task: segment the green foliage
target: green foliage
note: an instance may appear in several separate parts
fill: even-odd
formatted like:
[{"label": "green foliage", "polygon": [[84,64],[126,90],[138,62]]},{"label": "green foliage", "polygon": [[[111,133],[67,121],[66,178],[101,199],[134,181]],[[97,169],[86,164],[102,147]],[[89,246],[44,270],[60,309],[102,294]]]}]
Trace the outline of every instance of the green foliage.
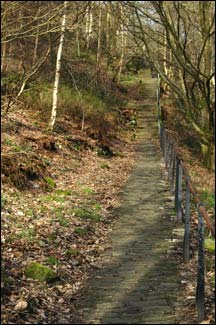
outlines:
[{"label": "green foliage", "polygon": [[26,277],[31,278],[37,280],[41,282],[48,282],[48,283],[53,281],[56,279],[56,275],[55,272],[48,267],[44,266],[41,264],[34,262],[33,262],[25,268],[24,272],[26,276]]},{"label": "green foliage", "polygon": [[72,190],[68,189],[69,190],[64,190],[59,189],[55,190],[55,193],[62,196],[70,196],[72,194]]},{"label": "green foliage", "polygon": [[28,216],[32,217],[34,213],[33,210],[34,209],[28,209],[27,214]]},{"label": "green foliage", "polygon": [[27,215],[31,218],[37,219],[35,218],[37,218],[37,215],[35,210],[31,208],[30,208],[26,211],[26,215]]},{"label": "green foliage", "polygon": [[56,183],[55,182],[52,178],[47,176],[48,177],[44,177],[45,182],[52,188],[56,187]]},{"label": "green foliage", "polygon": [[5,89],[6,87],[7,91],[7,92],[11,93],[12,91],[18,84],[22,78],[22,75],[19,73],[13,72],[11,72],[6,75],[1,77],[1,88]]},{"label": "green foliage", "polygon": [[19,152],[23,151],[24,148],[22,146],[18,145],[13,144],[15,145],[13,145],[13,150],[17,152]]},{"label": "green foliage", "polygon": [[[91,125],[91,130],[103,130],[103,134],[107,133],[110,130],[114,131],[114,125],[110,126],[110,116],[117,121],[117,114],[114,112],[110,113],[110,107],[118,106],[122,104],[121,96],[117,96],[115,91],[109,86],[110,81],[109,80],[108,85],[100,83],[95,84],[90,82],[92,80],[92,76],[90,72],[81,71],[73,74],[80,92],[75,89],[72,80],[61,83],[58,96],[58,105],[61,109],[58,110],[58,115],[62,116],[66,115],[71,117],[73,120],[81,125],[84,111],[85,113],[85,122]],[[52,96],[53,84],[51,83],[38,81],[32,85],[32,87],[28,89],[22,95],[27,107],[40,111],[40,117],[42,120],[47,122],[50,117],[50,112],[52,105]],[[80,150],[80,145],[74,145],[74,149],[78,151]],[[56,131],[58,126],[56,125]]]},{"label": "green foliage", "polygon": [[52,94],[53,86],[51,83],[38,81],[32,85],[30,85],[30,88],[25,91],[22,95],[23,98],[27,106],[32,108],[35,109],[49,112],[51,108],[52,104]]},{"label": "green foliage", "polygon": [[125,158],[125,155],[121,152],[116,151],[115,154],[116,156],[121,158]]},{"label": "green foliage", "polygon": [[70,226],[70,222],[65,218],[64,217],[59,215],[58,218],[57,216],[60,225],[64,227],[69,227]]},{"label": "green foliage", "polygon": [[201,195],[200,193],[200,198],[202,202],[206,205],[207,208],[214,208],[215,206],[215,193],[207,191],[202,191]]},{"label": "green foliage", "polygon": [[82,190],[82,192],[88,195],[94,195],[95,193],[96,192],[92,189],[88,187],[83,187]]},{"label": "green foliage", "polygon": [[74,231],[75,233],[82,237],[87,234],[87,229],[82,227],[76,227]]},{"label": "green foliage", "polygon": [[93,210],[98,211],[98,212],[102,210],[101,205],[100,207],[100,203],[99,205],[98,203],[93,201],[93,202],[90,203]]},{"label": "green foliage", "polygon": [[103,162],[100,166],[100,168],[105,169],[110,169],[110,166],[108,164],[104,163]]},{"label": "green foliage", "polygon": [[107,146],[102,146],[97,149],[97,154],[99,157],[110,158],[114,156],[115,155],[113,151]]},{"label": "green foliage", "polygon": [[31,227],[26,230],[22,230],[18,235],[18,236],[21,240],[23,238],[32,239],[34,238],[36,234],[35,229],[34,227]]},{"label": "green foliage", "polygon": [[79,251],[76,249],[67,249],[69,250],[65,250],[67,251],[65,252],[67,256],[71,257],[69,256],[75,256],[79,255]]},{"label": "green foliage", "polygon": [[[80,89],[89,89],[89,86],[91,82],[91,74],[87,71],[77,71],[74,73],[74,77],[77,87]],[[88,54],[87,55],[86,59],[88,60],[91,57]],[[70,78],[70,84],[72,82],[72,83],[74,87],[74,82],[73,82]],[[83,57],[84,59],[84,56]]]},{"label": "green foliage", "polygon": [[20,145],[15,143],[11,140],[9,139],[5,139],[3,142],[5,145],[10,146],[12,150],[16,152],[27,151],[31,151],[32,149],[32,147],[30,146],[24,145]]},{"label": "green foliage", "polygon": [[3,144],[10,146],[14,145],[13,144],[12,140],[11,140],[7,138],[5,140],[4,138]]},{"label": "green foliage", "polygon": [[131,71],[137,73],[139,70],[144,69],[149,67],[149,65],[146,61],[144,57],[139,55],[135,55],[126,63],[126,67],[128,71]]},{"label": "green foliage", "polygon": [[215,239],[213,238],[205,238],[205,247],[210,253],[214,253],[215,251]]},{"label": "green foliage", "polygon": [[57,265],[58,263],[57,257],[56,259],[54,256],[48,256],[47,259],[47,264],[52,265]]},{"label": "green foliage", "polygon": [[51,194],[49,195],[45,195],[40,197],[40,202],[53,202],[51,201],[59,202],[63,202],[61,203],[65,202],[65,198],[64,196],[60,196],[55,194]]},{"label": "green foliage", "polygon": [[101,215],[100,215],[94,211],[84,208],[78,208],[73,210],[76,216],[80,218],[94,220],[92,221],[97,221],[97,222],[101,220]]},{"label": "green foliage", "polygon": [[82,109],[86,110],[85,111],[86,117],[87,119],[91,118],[92,114],[94,117],[96,113],[100,115],[104,112],[106,111],[106,106],[105,104],[98,95],[90,91],[89,92],[83,91],[81,96],[77,95],[77,92],[73,93],[72,92],[73,102],[73,106],[74,108],[79,110],[82,114]]},{"label": "green foliage", "polygon": [[51,161],[49,159],[45,157],[41,157],[42,160],[45,165],[50,166],[51,165]]},{"label": "green foliage", "polygon": [[53,201],[59,202],[63,202],[61,203],[65,202],[65,198],[61,196],[53,196]]}]

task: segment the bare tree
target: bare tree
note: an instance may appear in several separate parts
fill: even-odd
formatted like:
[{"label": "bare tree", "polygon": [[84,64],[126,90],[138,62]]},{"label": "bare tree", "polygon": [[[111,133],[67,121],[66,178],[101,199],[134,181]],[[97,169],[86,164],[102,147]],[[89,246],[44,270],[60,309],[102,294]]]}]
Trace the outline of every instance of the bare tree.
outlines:
[{"label": "bare tree", "polygon": [[97,54],[96,67],[96,71],[98,74],[100,70],[101,58],[101,43],[102,27],[102,4],[100,0],[99,2],[99,6],[98,23],[98,39]]},{"label": "bare tree", "polygon": [[66,13],[68,1],[64,1],[64,9],[62,18],[61,33],[57,55],[56,64],[56,69],[54,85],[53,94],[53,98],[52,109],[49,124],[50,125],[48,127],[51,132],[53,130],[56,119],[57,112],[58,92],[60,76],[61,63],[62,53],[66,28]]},{"label": "bare tree", "polygon": [[184,113],[187,120],[198,134],[200,138],[200,142],[204,161],[207,167],[212,168],[213,164],[214,150],[214,97],[212,91],[213,80],[215,73],[212,68],[212,51],[214,39],[214,23],[215,19],[214,8],[214,3],[211,1],[204,2],[156,1],[152,1],[145,3],[131,2],[127,2],[128,7],[132,10],[131,18],[134,14],[136,18],[135,22],[130,19],[131,25],[129,29],[133,36],[136,43],[139,47],[145,47],[143,54],[160,74],[163,82],[166,83],[178,99],[180,110]]}]

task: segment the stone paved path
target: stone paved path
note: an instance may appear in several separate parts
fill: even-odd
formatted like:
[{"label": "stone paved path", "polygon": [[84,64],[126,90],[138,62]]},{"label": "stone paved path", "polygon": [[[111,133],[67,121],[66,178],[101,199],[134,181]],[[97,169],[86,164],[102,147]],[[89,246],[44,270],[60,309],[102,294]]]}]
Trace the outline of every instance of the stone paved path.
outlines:
[{"label": "stone paved path", "polygon": [[176,260],[170,254],[175,242],[171,239],[175,234],[173,215],[175,215],[170,196],[169,188],[161,166],[161,154],[151,140],[157,136],[156,105],[155,91],[156,83],[155,79],[148,79],[144,84],[144,89],[146,96],[144,103],[139,109],[138,116],[138,128],[137,135],[140,141],[137,147],[137,161],[130,179],[123,190],[122,199],[122,206],[115,212],[118,216],[108,241],[111,247],[103,255],[103,266],[89,282],[85,292],[85,296],[77,312],[82,312],[82,324],[172,324],[177,323],[175,309],[175,304],[179,286],[178,267]]}]

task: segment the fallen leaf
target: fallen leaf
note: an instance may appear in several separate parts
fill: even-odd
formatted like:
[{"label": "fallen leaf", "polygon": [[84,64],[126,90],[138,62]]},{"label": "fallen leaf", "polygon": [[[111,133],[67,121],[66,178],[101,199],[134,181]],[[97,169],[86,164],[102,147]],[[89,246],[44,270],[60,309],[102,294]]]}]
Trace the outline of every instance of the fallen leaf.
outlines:
[{"label": "fallen leaf", "polygon": [[23,300],[19,300],[14,309],[16,311],[22,311],[26,309],[28,305],[27,301]]}]

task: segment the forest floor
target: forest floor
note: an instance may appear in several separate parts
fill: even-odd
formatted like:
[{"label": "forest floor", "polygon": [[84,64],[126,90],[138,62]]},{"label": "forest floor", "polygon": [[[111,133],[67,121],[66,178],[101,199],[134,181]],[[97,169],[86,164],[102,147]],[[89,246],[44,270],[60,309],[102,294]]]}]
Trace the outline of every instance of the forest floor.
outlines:
[{"label": "forest floor", "polygon": [[[134,127],[129,126],[118,132],[107,140],[105,145],[90,137],[70,120],[65,118],[60,122],[66,129],[55,132],[51,136],[45,132],[45,126],[38,118],[38,111],[20,109],[16,111],[11,111],[2,121],[2,193],[1,202],[2,210],[1,214],[2,222],[2,299],[2,324],[53,324],[61,314],[67,324],[67,318],[76,312],[74,303],[79,292],[93,270],[100,268],[101,253],[107,248],[106,238],[112,229],[115,218],[112,212],[116,208],[120,206],[120,193],[130,174],[135,162],[135,147],[137,143]],[[26,269],[33,261],[49,267],[53,272],[51,281],[41,282],[27,276]],[[194,288],[188,280],[188,274],[194,272],[194,263],[188,266],[188,273],[183,269],[185,285],[192,292]],[[200,167],[198,171],[202,170],[211,187],[213,183],[213,176]],[[214,320],[212,310],[209,310],[208,322],[212,324]],[[131,100],[130,109],[138,102]],[[209,279],[215,273],[210,269]],[[212,290],[208,296],[212,300]],[[208,308],[212,309],[212,302]]]},{"label": "forest floor", "polygon": [[[51,136],[45,132],[46,125],[38,119],[38,112],[19,108],[16,112],[9,112],[2,122],[2,210],[1,214],[2,226],[2,324],[29,324],[52,323],[61,315],[73,315],[73,301],[83,282],[89,276],[89,270],[97,268],[100,261],[100,253],[106,248],[103,244],[108,232],[111,232],[113,219],[112,210],[119,205],[119,194],[133,166],[135,157],[134,148],[136,142],[134,128],[126,125],[113,136],[107,139],[105,145],[90,137],[84,132],[80,132],[80,126],[68,119],[64,118],[60,122],[64,125],[65,131],[54,132]],[[54,271],[54,281],[50,283],[41,282],[27,277],[24,269],[34,261],[47,266]]]}]

